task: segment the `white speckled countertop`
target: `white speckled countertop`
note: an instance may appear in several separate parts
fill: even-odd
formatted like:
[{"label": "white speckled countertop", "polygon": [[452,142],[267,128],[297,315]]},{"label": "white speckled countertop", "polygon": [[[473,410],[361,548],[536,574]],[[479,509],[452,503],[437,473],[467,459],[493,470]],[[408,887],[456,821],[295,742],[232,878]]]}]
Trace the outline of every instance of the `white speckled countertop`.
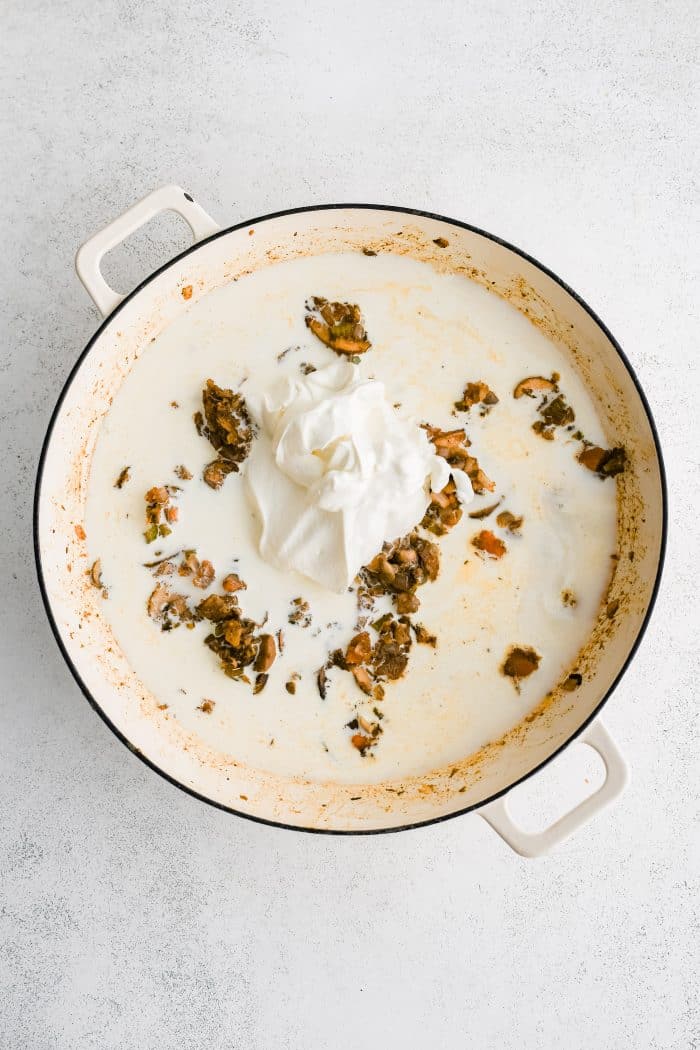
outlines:
[{"label": "white speckled countertop", "polygon": [[[3,681],[0,735],[3,813],[0,836],[0,1047],[9,1050],[188,1050],[202,1047],[259,1050],[463,1049],[676,1050],[698,1046],[697,849],[691,820],[697,798],[698,608],[697,604],[699,383],[697,361],[698,242],[692,99],[697,89],[697,13],[691,0],[570,3],[508,0],[347,4],[225,0],[159,3],[24,0],[3,8],[2,202],[4,261],[0,315],[4,500],[0,657]],[[606,722],[630,760],[633,781],[621,800],[543,861],[521,861],[475,815],[402,835],[350,839],[304,836],[257,826],[208,808],[156,777],[121,745],[90,709],[63,664],[41,608],[31,549],[30,510],[38,451],[54,400],[98,318],[72,271],[77,244],[147,191],[168,181],[183,184],[223,223],[294,205],[343,200],[399,203],[459,217],[503,236],[548,264],[584,296],[620,339],[649,396],[665,447],[673,516],[667,567],[657,612],[636,659],[606,710]],[[125,289],[187,241],[174,219],[156,223],[106,268]],[[560,773],[564,794],[576,796],[589,769],[573,756]],[[532,783],[530,809],[540,815],[553,790]]]}]

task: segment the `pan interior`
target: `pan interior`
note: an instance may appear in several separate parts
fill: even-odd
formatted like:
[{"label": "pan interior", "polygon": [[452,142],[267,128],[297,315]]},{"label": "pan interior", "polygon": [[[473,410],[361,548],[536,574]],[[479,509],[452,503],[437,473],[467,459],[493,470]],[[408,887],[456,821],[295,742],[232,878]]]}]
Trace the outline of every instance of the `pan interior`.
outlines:
[{"label": "pan interior", "polygon": [[[585,723],[624,664],[648,607],[661,541],[660,473],[648,418],[631,377],[613,344],[587,311],[552,278],[514,252],[481,234],[433,218],[350,208],[283,216],[223,235],[180,258],[155,277],[104,326],[75,375],[60,410],[46,456],[39,509],[41,558],[46,588],[59,634],[83,683],[114,726],[161,771],[208,799],[264,819],[323,829],[372,830],[431,819],[475,805],[507,787],[541,763]],[[338,781],[321,765],[302,774],[267,761],[243,762],[234,749],[223,751],[194,723],[157,714],[162,698],[130,667],[104,618],[99,597],[81,572],[95,552],[78,537],[83,526],[91,461],[105,414],[136,361],[147,362],[153,339],[164,343],[179,326],[195,323],[216,300],[253,272],[265,277],[281,261],[322,261],[329,275],[335,255],[351,251],[365,265],[400,260],[408,266],[426,262],[434,274],[468,276],[476,292],[515,317],[565,357],[579,384],[593,397],[607,437],[629,449],[632,468],[619,483],[618,532],[609,602],[616,608],[613,617],[604,608],[577,663],[585,681],[575,695],[555,691],[537,708],[534,696],[523,699],[526,718],[509,731],[495,723],[484,728],[481,748],[466,748],[463,755],[444,748],[434,768],[415,766],[412,776],[383,776],[381,765],[366,766],[377,774]],[[182,288],[193,287],[192,298],[183,300]],[[437,247],[435,239],[448,239],[448,247]],[[378,252],[376,258],[362,254],[362,249]]]}]

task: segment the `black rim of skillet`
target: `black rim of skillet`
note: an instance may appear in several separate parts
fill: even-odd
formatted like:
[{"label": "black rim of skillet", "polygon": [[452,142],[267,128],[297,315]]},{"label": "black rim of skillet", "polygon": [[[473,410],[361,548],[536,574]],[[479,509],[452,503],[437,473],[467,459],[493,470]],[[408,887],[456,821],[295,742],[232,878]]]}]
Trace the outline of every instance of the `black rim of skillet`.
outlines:
[{"label": "black rim of skillet", "polygon": [[[88,702],[121,742],[145,764],[171,784],[195,798],[216,808],[257,823],[299,832],[327,835],[359,835],[386,834],[429,826],[475,811],[502,797],[540,771],[577,739],[599,714],[623,677],[637,650],[648,626],[658,594],[665,557],[668,526],[668,499],[665,469],[657,430],[647,398],[632,366],[618,342],[592,308],[558,276],[532,256],[499,237],[467,223],[424,210],[385,205],[348,203],[306,206],[274,212],[230,226],[192,245],[157,269],[136,286],[102,322],[71,369],[51,416],[39,459],[33,509],[33,533],[36,567],[44,607],[57,644],[75,680]],[[652,434],[658,461],[662,496],[662,531],[656,575],[647,609],[640,628],[622,667],[595,708],[584,722],[542,762],[514,782],[480,802],[440,816],[385,828],[355,829],[312,828],[268,819],[244,812],[214,800],[185,785],[158,766],[132,744],[101,708],[84,683],[64,643],[52,612],[43,574],[39,536],[39,506],[46,455],[62,404],[82,363],[106,327],[131,300],[154,279],[174,264],[211,242],[232,232],[288,215],[344,209],[390,212],[435,220],[479,235],[507,249],[537,268],[554,281],[581,306],[609,340],[625,366],[642,402]]]}]

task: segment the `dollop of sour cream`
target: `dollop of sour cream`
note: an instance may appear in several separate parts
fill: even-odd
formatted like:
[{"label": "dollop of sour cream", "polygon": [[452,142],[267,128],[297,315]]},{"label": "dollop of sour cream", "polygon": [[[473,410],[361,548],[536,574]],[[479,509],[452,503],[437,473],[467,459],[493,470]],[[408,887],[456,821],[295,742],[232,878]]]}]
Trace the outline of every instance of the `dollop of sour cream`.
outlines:
[{"label": "dollop of sour cream", "polygon": [[260,553],[265,560],[283,570],[294,569],[333,591],[341,592],[349,586],[359,570],[381,550],[383,543],[408,533],[422,518],[430,501],[430,491],[441,491],[452,473],[461,503],[473,497],[469,478],[436,455],[425,431],[414,421],[402,419],[386,399],[383,382],[362,377],[360,367],[341,360],[305,376],[288,377],[257,398],[248,398],[249,407],[261,430],[248,459],[247,480],[261,522]]}]

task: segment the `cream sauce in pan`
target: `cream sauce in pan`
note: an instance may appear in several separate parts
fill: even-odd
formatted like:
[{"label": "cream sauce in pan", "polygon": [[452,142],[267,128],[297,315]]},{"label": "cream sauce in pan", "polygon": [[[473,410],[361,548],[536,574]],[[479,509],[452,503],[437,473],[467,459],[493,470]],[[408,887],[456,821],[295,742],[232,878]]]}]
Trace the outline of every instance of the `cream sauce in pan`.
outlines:
[{"label": "cream sauce in pan", "polygon": [[[438,274],[428,265],[406,258],[343,253],[277,264],[227,285],[196,302],[144,351],[121,387],[102,426],[91,468],[86,525],[90,557],[101,559],[103,580],[110,592],[102,608],[128,661],[164,710],[153,716],[174,718],[208,745],[250,765],[286,775],[359,783],[420,774],[465,757],[517,724],[572,668],[588,638],[608,584],[616,541],[616,484],[587,471],[574,458],[581,445],[563,430],[547,442],[532,431],[537,401],[511,396],[515,385],[526,376],[559,372],[561,389],[576,412],[576,425],[592,442],[607,444],[594,404],[567,356],[507,303],[464,277]],[[306,578],[271,567],[257,553],[258,529],[243,476],[232,474],[218,492],[203,483],[200,472],[215,456],[192,422],[205,379],[256,394],[304,362],[320,367],[336,359],[304,326],[304,302],[311,294],[359,303],[373,347],[363,357],[362,371],[381,380],[401,413],[447,429],[465,424],[474,454],[496,486],[495,493],[476,497],[452,532],[440,539],[441,571],[437,581],[419,588],[421,608],[414,618],[439,637],[437,649],[414,644],[405,678],[386,685],[381,738],[364,759],[351,745],[346,723],[374,706],[345,671],[331,670],[326,700],[320,698],[315,675],[331,649],[348,645],[358,615],[354,593],[332,594]],[[249,587],[239,596],[245,614],[284,631],[285,644],[260,695],[223,675],[216,656],[202,643],[210,624],[164,632],[147,616],[146,601],[156,582],[142,563],[183,548],[193,548],[218,571],[212,594],[225,574],[236,571]],[[182,485],[173,535],[148,545],[144,539],[145,490],[166,483]],[[542,656],[539,668],[516,688],[499,670],[510,645],[532,646]],[[501,399],[486,416],[451,412],[467,381],[484,380]],[[502,498],[501,507],[525,518],[518,537],[466,514]],[[483,559],[469,541],[483,528],[492,529],[509,548],[500,560]],[[291,600],[300,595],[309,603],[313,620],[308,628],[287,623]],[[175,577],[172,587],[199,600],[188,580]],[[119,490],[113,483],[127,464],[131,479]],[[195,477],[179,482],[174,468],[182,463]],[[283,686],[295,671],[300,676],[293,696]],[[562,590],[576,595],[575,608],[562,603]],[[215,702],[209,715],[198,708],[205,698]]]}]

